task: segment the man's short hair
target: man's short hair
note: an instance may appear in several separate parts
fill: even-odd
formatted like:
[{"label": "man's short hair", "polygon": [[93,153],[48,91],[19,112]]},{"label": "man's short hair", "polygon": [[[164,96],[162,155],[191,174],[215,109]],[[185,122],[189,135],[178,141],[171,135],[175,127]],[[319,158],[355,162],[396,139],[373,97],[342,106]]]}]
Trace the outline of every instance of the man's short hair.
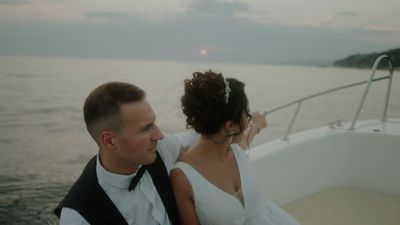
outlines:
[{"label": "man's short hair", "polygon": [[146,95],[144,91],[135,85],[123,82],[107,82],[94,89],[85,100],[83,110],[85,123],[88,131],[94,140],[97,142],[98,134],[104,129],[109,128],[117,130],[122,128],[120,116],[120,106],[127,103],[138,102],[144,99]]}]

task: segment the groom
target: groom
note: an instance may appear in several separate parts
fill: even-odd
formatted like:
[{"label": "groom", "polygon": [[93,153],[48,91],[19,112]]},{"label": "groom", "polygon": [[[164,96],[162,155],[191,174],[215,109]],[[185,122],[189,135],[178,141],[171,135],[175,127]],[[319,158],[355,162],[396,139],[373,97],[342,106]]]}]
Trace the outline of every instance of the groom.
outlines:
[{"label": "groom", "polygon": [[156,115],[145,98],[146,94],[143,90],[129,83],[115,82],[110,82],[102,85],[93,90],[87,98],[84,105],[84,119],[88,131],[98,146],[98,154],[89,161],[81,176],[74,184],[67,195],[57,207],[54,212],[60,219],[60,225],[85,224],[124,225],[139,224],[154,225],[159,224],[164,225],[179,224],[179,218],[177,213],[176,204],[169,179],[169,172],[179,153],[182,146],[193,143],[195,136],[194,132],[174,136],[163,134],[155,123]]}]

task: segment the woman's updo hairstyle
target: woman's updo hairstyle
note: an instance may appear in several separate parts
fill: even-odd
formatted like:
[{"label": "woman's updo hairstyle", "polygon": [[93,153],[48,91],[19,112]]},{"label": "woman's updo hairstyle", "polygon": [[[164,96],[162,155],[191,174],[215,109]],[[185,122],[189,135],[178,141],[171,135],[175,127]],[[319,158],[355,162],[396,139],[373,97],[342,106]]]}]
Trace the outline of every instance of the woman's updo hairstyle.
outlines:
[{"label": "woman's updo hairstyle", "polygon": [[[199,72],[195,72],[192,79],[185,79],[184,84],[184,94],[181,99],[183,113],[187,116],[186,121],[187,128],[192,128],[199,133],[208,136],[215,134],[221,129],[226,122],[230,120],[238,124],[239,124],[240,130],[236,135],[242,132],[244,127],[243,122],[243,111],[248,115],[248,100],[244,90],[245,85],[244,83],[233,78],[227,78],[225,83],[224,78],[221,73],[216,73],[210,70],[203,73]],[[229,97],[226,96],[228,90],[226,85],[230,86]]]}]

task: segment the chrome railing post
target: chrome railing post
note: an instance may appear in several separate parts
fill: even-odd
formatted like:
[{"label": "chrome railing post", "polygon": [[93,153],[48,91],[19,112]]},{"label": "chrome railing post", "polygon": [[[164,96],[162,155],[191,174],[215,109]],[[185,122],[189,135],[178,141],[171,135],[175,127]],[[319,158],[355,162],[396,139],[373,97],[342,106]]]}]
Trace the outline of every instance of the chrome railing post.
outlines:
[{"label": "chrome railing post", "polygon": [[381,55],[383,56],[379,56],[375,61],[373,66],[373,70],[369,80],[363,94],[358,108],[356,112],[355,116],[349,129],[350,130],[354,130],[355,124],[358,119],[360,113],[364,104],[365,100],[371,84],[374,77],[379,64],[380,64],[381,60],[386,59],[390,62],[390,58],[386,55]]},{"label": "chrome railing post", "polygon": [[391,90],[392,81],[393,77],[393,67],[391,62],[389,59],[388,64],[389,62],[390,77],[388,81],[387,87],[386,89],[385,100],[383,112],[382,119],[382,121],[386,121],[387,119],[387,112],[389,101],[390,94]]},{"label": "chrome railing post", "polygon": [[283,136],[283,140],[288,140],[288,137],[294,124],[296,118],[302,104],[303,100],[304,99],[301,99],[297,101],[297,106],[293,115],[291,121],[287,130],[284,137]]}]

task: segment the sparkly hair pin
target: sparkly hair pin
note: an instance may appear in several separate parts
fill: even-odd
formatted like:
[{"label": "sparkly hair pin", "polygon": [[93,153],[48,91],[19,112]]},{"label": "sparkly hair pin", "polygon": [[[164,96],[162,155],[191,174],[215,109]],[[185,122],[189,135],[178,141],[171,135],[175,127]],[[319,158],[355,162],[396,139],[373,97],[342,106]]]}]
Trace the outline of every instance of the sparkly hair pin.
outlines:
[{"label": "sparkly hair pin", "polygon": [[229,85],[229,81],[228,83],[227,79],[224,79],[225,89],[225,101],[227,105],[229,100],[231,89]]}]

